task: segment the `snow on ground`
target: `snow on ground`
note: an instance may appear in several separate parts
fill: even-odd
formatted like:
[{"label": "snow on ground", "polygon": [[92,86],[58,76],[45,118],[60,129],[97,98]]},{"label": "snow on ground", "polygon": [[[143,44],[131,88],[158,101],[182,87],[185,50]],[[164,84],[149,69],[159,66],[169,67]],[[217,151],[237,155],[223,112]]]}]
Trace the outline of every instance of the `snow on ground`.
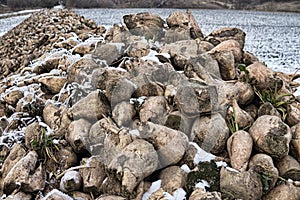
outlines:
[{"label": "snow on ground", "polygon": [[194,158],[194,164],[196,165],[200,163],[198,162],[208,162],[215,159],[215,156],[214,155],[207,152],[202,149],[198,146],[199,145],[193,142],[190,142],[190,144],[194,146],[197,150],[197,152]]},{"label": "snow on ground", "polygon": [[30,10],[23,10],[21,11],[8,13],[0,14],[0,19],[6,17],[14,16],[18,15],[29,14],[40,11],[42,9],[34,9]]},{"label": "snow on ground", "polygon": [[143,194],[142,200],[146,200],[149,199],[150,196],[154,193],[161,188],[161,180],[160,180],[153,182],[150,188],[147,192]]},{"label": "snow on ground", "polygon": [[205,180],[202,180],[196,184],[195,187],[196,188],[200,188],[204,190],[205,191],[207,190],[205,189],[210,187],[209,183]]},{"label": "snow on ground", "polygon": [[173,192],[173,195],[172,195],[167,192],[164,192],[164,197],[168,200],[185,200],[186,198],[186,193],[184,189],[180,188]]}]

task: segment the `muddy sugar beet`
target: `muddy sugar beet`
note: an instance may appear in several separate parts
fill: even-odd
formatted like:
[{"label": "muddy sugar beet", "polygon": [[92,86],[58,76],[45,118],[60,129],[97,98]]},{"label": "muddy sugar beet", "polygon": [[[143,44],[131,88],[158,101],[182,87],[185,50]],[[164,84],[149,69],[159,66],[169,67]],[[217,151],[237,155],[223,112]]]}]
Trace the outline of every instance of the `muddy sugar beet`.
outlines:
[{"label": "muddy sugar beet", "polygon": [[43,10],[36,13],[0,38],[0,159],[1,177],[0,194],[2,199],[95,199],[99,200],[118,199],[191,199],[196,200],[213,199],[273,199],[278,197],[283,200],[300,199],[299,175],[300,171],[299,130],[300,122],[300,102],[293,94],[297,85],[294,81],[298,76],[273,71],[254,55],[243,50],[246,35],[242,30],[230,27],[214,30],[207,36],[202,33],[201,24],[197,23],[191,12],[175,11],[166,20],[152,13],[137,13],[124,16],[124,25],[115,25],[107,30],[103,27],[68,10]]}]

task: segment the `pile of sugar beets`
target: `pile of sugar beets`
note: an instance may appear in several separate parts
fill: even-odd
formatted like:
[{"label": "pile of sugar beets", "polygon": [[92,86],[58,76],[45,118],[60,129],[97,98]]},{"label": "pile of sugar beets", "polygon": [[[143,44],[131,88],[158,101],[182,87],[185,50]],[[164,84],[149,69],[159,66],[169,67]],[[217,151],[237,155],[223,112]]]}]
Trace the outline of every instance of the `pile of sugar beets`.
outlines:
[{"label": "pile of sugar beets", "polygon": [[132,14],[124,16],[124,25],[114,25],[108,30],[68,10],[43,10],[30,17],[0,38],[0,168],[0,194],[2,199],[46,199],[78,199],[114,200],[129,199],[203,200],[235,199],[296,200],[300,198],[300,101],[293,93],[298,85],[294,80],[300,75],[273,71],[252,54],[243,50],[246,34],[238,28],[221,28],[204,37],[191,12],[175,11],[164,21],[160,16],[149,13]]}]

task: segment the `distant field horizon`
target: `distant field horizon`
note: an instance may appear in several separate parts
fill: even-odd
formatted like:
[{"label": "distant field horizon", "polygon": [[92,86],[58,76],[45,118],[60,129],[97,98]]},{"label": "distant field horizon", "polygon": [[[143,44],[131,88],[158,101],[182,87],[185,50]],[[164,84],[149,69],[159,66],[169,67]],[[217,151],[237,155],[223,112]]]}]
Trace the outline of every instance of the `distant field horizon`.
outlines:
[{"label": "distant field horizon", "polygon": [[[300,13],[300,1],[281,1],[283,2],[266,1],[263,3],[226,3],[231,1],[220,0],[212,1],[208,0],[200,1],[196,0],[178,1],[159,1],[162,3],[152,3],[150,4],[142,0],[138,3],[133,3],[129,0],[120,2],[122,1],[113,0],[105,4],[106,0],[101,0],[105,3],[101,4],[82,4],[71,2],[65,1],[68,8],[114,8],[118,9],[123,8],[175,8],[206,9],[218,9],[241,10],[269,11],[272,12],[293,12]],[[2,5],[0,0],[0,14],[14,12],[26,9],[33,9],[46,7],[48,6],[39,6],[13,7],[3,4]]]}]

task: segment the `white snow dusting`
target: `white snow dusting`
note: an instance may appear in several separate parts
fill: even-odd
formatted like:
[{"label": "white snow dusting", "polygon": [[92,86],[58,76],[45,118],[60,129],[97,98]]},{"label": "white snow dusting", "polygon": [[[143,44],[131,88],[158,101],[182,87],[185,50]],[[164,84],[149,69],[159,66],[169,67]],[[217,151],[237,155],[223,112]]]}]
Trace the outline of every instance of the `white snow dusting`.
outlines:
[{"label": "white snow dusting", "polygon": [[39,121],[39,125],[44,128],[46,129],[46,135],[49,136],[54,134],[54,131],[45,123],[40,120]]},{"label": "white snow dusting", "polygon": [[226,162],[222,161],[217,161],[219,162],[216,162],[217,167],[222,167],[220,166],[227,167],[228,166]]},{"label": "white snow dusting", "polygon": [[239,171],[235,169],[230,167],[226,167],[227,170],[232,172],[241,173]]},{"label": "white snow dusting", "polygon": [[72,200],[74,199],[64,193],[56,189],[53,189],[53,190],[49,192],[46,196],[42,198],[42,200],[46,200],[50,199],[52,195],[54,196],[58,196],[65,200]]},{"label": "white snow dusting", "polygon": [[181,166],[181,169],[185,171],[186,173],[190,173],[191,171],[191,170],[188,165],[185,164]]},{"label": "white snow dusting", "polygon": [[133,104],[138,103],[138,105],[142,105],[147,98],[148,97],[142,96],[138,98],[131,98],[130,100],[130,104]]},{"label": "white snow dusting", "polygon": [[205,151],[198,146],[199,145],[193,142],[190,142],[190,144],[194,146],[197,150],[197,152],[194,158],[194,164],[196,165],[200,163],[198,162],[208,162],[215,159],[216,156],[215,156],[212,154]]},{"label": "white snow dusting", "polygon": [[32,9],[30,10],[24,10],[15,12],[0,14],[0,17],[4,17],[2,18],[7,17],[14,16],[23,14],[26,15],[24,14],[29,14],[40,11],[42,9]]},{"label": "white snow dusting", "polygon": [[172,195],[167,192],[164,192],[164,197],[168,200],[185,200],[186,198],[186,193],[184,189],[180,188],[173,192],[173,195]]},{"label": "white snow dusting", "polygon": [[142,200],[146,200],[149,199],[150,196],[154,193],[161,188],[161,182],[163,181],[159,180],[154,182],[153,182],[150,188],[147,192],[143,194]]},{"label": "white snow dusting", "polygon": [[141,59],[145,61],[153,61],[159,63],[161,63],[156,55],[158,55],[158,53],[156,51],[152,50],[150,50],[149,54],[147,56],[143,56]]},{"label": "white snow dusting", "polygon": [[130,130],[129,133],[130,134],[134,136],[140,136],[140,134],[138,130],[134,129],[132,130]]},{"label": "white snow dusting", "polygon": [[202,180],[195,185],[196,188],[200,188],[204,190],[206,193],[206,188],[209,188],[210,187],[209,183],[205,180]]}]

